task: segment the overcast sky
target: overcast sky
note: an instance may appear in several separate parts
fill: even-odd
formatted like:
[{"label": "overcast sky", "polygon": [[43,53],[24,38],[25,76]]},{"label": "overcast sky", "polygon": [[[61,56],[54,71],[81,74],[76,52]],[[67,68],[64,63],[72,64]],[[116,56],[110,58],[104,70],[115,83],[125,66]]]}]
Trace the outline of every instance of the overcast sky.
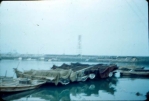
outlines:
[{"label": "overcast sky", "polygon": [[52,0],[48,1],[3,1],[0,6],[0,52],[3,53],[14,52],[32,54],[32,53],[37,54],[78,54],[78,36],[81,35],[81,53],[84,55],[105,55],[140,56],[149,56],[148,37],[148,4],[146,0]]}]

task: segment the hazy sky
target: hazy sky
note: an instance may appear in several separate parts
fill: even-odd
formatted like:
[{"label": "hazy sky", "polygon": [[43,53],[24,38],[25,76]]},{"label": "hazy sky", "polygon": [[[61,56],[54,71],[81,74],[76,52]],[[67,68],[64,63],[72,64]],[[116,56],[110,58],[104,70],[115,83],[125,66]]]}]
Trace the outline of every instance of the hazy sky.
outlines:
[{"label": "hazy sky", "polygon": [[39,54],[78,54],[78,35],[81,35],[81,50],[83,55],[114,55],[145,56],[149,56],[148,37],[148,4],[146,0],[52,0],[48,1],[3,1],[0,6],[0,52],[2,53],[15,52],[32,54],[30,53]]}]

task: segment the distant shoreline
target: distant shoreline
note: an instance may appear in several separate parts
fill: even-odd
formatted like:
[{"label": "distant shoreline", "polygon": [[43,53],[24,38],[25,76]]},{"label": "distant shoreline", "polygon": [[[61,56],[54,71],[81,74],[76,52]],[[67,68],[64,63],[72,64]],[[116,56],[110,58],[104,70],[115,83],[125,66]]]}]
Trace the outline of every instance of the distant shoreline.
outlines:
[{"label": "distant shoreline", "polygon": [[45,55],[39,54],[1,54],[0,57],[1,60],[4,59],[22,60],[36,60],[51,61],[71,61],[86,62],[140,62],[149,63],[149,56],[104,56],[88,55],[66,55],[62,54],[64,55],[48,54],[43,54]]}]

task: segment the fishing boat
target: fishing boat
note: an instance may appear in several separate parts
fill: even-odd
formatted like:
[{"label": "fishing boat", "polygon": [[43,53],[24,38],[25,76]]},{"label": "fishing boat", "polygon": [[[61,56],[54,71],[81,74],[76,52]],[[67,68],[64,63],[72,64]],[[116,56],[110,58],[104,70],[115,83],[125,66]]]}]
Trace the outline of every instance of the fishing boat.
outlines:
[{"label": "fishing boat", "polygon": [[142,67],[138,66],[140,67],[136,66],[125,66],[123,67],[119,67],[119,68],[116,72],[120,74],[120,76],[144,76],[149,77],[149,69],[144,68],[146,67]]},{"label": "fishing boat", "polygon": [[69,64],[71,65],[64,64],[58,67],[59,66],[52,65],[54,66],[50,69],[56,70],[55,69],[59,68],[68,70],[66,69],[72,69],[72,71],[77,72],[77,76],[82,77],[82,78],[84,82],[84,78],[88,75],[88,76],[90,79],[94,79],[95,77],[100,78],[105,78],[110,77],[112,76],[114,71],[118,69],[117,65],[113,64],[108,64],[110,65],[106,64],[102,64],[90,65],[86,64],[74,63]]},{"label": "fishing boat", "polygon": [[60,83],[63,85],[69,84],[70,83],[70,79],[73,80],[74,74],[72,71],[73,70],[68,69],[70,70],[55,69],[57,70],[28,70],[23,72],[18,70],[17,68],[14,68],[14,70],[16,74],[17,78],[21,78],[19,77],[24,78],[36,79],[41,80],[46,80],[47,83],[54,83],[56,86],[59,82]]},{"label": "fishing boat", "polygon": [[96,76],[96,78],[100,78],[101,79],[105,78],[112,77],[112,76],[114,72],[114,71],[118,69],[117,65],[113,64],[108,64],[110,65],[106,64],[98,64],[96,65],[91,68],[90,68],[89,72],[90,70],[90,74],[95,74]]},{"label": "fishing boat", "polygon": [[121,66],[117,69],[119,70],[123,70],[127,71],[134,70],[143,70],[145,68],[141,66]]},{"label": "fishing boat", "polygon": [[119,71],[121,76],[144,76],[149,77],[149,70],[132,70],[128,71],[122,70],[123,71]]},{"label": "fishing boat", "polygon": [[56,86],[59,83],[63,84],[61,85],[66,85],[70,83],[71,82],[75,82],[86,81],[88,78],[93,79],[96,77],[100,78],[104,78],[111,77],[114,70],[116,70],[118,68],[117,65],[111,65],[113,64],[108,65],[102,64],[92,65],[76,63],[71,63],[70,65],[64,64],[60,66],[58,66],[52,65],[54,66],[50,69],[52,70],[29,70],[22,72],[15,68],[14,69],[15,72],[17,77],[27,78],[34,79],[47,80],[47,83],[55,83]]},{"label": "fishing boat", "polygon": [[116,89],[115,88],[118,82],[118,78],[114,78],[114,77],[112,78],[103,79],[97,80],[98,79],[90,80],[86,83],[87,82],[78,83],[76,86],[76,83],[66,86],[62,87],[52,86],[46,85],[40,88],[41,89],[36,89],[23,92],[18,93],[14,93],[10,95],[6,95],[2,97],[3,99],[7,101],[18,100],[23,100],[20,98],[23,98],[27,100],[27,101],[34,100],[31,98],[40,98],[40,100],[38,99],[37,101],[43,100],[50,101],[70,101],[71,96],[73,96],[81,94],[85,94],[85,96],[89,96],[88,97],[94,94],[94,95],[98,95],[100,90],[108,93],[109,94],[114,95],[116,93]]},{"label": "fishing boat", "polygon": [[13,79],[13,80],[9,82],[7,81],[8,82],[4,81],[0,82],[0,92],[13,92],[24,91],[34,89],[39,87],[43,84],[47,82],[43,80],[33,80],[25,78],[16,78],[18,79]]}]

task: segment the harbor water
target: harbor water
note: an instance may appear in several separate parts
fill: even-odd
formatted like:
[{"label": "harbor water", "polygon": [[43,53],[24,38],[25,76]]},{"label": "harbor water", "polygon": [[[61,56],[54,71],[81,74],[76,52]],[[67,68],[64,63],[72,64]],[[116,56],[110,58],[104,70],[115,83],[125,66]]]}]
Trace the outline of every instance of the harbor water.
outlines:
[{"label": "harbor water", "polygon": [[[6,100],[19,101],[33,101],[31,100],[38,101],[47,101],[52,100],[57,101],[61,100],[62,101],[67,100],[65,101],[72,100],[147,100],[146,95],[148,91],[149,93],[149,78],[145,77],[121,77],[120,78],[118,74],[114,74],[116,75],[109,78],[104,79],[100,79],[88,80],[84,82],[77,82],[71,83],[67,85],[60,85],[54,86],[56,85],[48,84],[44,85],[39,88],[36,89],[23,92],[16,93],[12,93],[7,95],[1,96],[2,98]],[[0,76],[5,76],[17,78],[12,68],[16,68],[21,71],[33,69],[38,70],[50,70],[53,65],[60,66],[64,63],[66,64],[70,64],[71,62],[50,61],[45,61],[29,60],[31,61],[25,60],[1,60],[0,63]],[[114,63],[120,66],[124,66],[128,65],[146,67],[144,68],[149,68],[149,64],[139,63]],[[82,62],[80,63],[87,64],[99,64],[97,63],[109,64],[108,62]]]}]

